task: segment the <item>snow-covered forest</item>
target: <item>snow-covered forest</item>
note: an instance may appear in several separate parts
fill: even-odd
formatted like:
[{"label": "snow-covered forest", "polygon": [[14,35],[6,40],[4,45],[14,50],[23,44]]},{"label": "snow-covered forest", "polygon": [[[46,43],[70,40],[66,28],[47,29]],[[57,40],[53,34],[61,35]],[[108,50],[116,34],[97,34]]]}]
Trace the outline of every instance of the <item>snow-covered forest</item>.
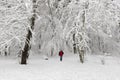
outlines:
[{"label": "snow-covered forest", "polygon": [[[31,33],[31,39],[30,39],[28,44],[30,48],[28,53],[39,54],[51,55],[51,56],[56,54],[58,53],[60,49],[64,49],[64,51],[75,53],[76,53],[83,48],[85,54],[98,54],[103,55],[101,54],[107,53],[111,55],[119,55],[120,53],[119,47],[120,37],[120,6],[119,0],[118,1],[114,0],[51,0],[53,1],[47,0],[13,0],[1,0],[0,5],[0,33],[1,31],[0,38],[0,51],[1,55],[17,55],[22,50],[24,50],[24,48],[26,40],[26,36],[29,30]],[[31,27],[31,19],[33,16],[34,13],[35,15],[35,19],[33,29]]]},{"label": "snow-covered forest", "polygon": [[[15,67],[19,65],[23,65],[25,64],[29,65],[35,65],[29,63],[35,63],[36,66],[36,64],[35,60],[38,62],[39,66],[43,64],[48,63],[43,61],[40,64],[39,60],[45,59],[50,62],[49,60],[52,59],[53,63],[50,65],[58,65],[62,63],[57,64],[54,60],[59,59],[59,51],[61,50],[64,52],[62,64],[62,69],[63,67],[68,65],[66,64],[71,62],[73,64],[76,63],[76,66],[70,67],[69,66],[69,71],[70,69],[75,67],[82,66],[81,68],[88,66],[92,67],[90,63],[92,61],[94,65],[104,65],[105,66],[107,59],[109,65],[110,65],[114,64],[114,58],[115,60],[115,64],[117,63],[117,66],[120,67],[120,12],[120,1],[118,0],[0,0],[0,57],[2,61],[0,61],[0,64],[4,64],[4,63],[9,62],[9,59],[15,59],[10,61],[17,63]],[[99,79],[88,78],[81,79],[84,80],[119,80],[120,78],[120,77],[116,78],[107,78],[108,76],[106,75],[107,77]],[[72,79],[62,78],[57,79],[52,78],[50,79],[43,77],[43,79],[42,78],[34,79],[36,80],[41,79],[39,80],[62,80],[60,79],[67,80],[77,80],[77,78],[72,77]],[[116,72],[115,71],[112,73],[119,75],[120,71]],[[2,80],[7,80],[10,78],[0,78]],[[0,75],[5,76],[1,74],[2,72],[0,68]],[[15,78],[15,79],[11,78],[11,80],[19,80]],[[65,63],[64,60],[65,57],[67,61]],[[116,68],[116,65],[115,67],[110,67],[114,69]],[[28,80],[33,80],[32,78],[30,79],[25,79]],[[118,67],[116,70],[120,70],[119,68]],[[102,71],[102,68],[98,69]],[[51,66],[49,65],[51,64],[47,65],[45,66]],[[98,59],[99,61],[100,59],[100,64],[99,63]],[[35,68],[35,66],[33,66],[33,68]],[[79,73],[75,74],[79,75]],[[72,72],[69,73],[73,74]],[[70,66],[71,64],[68,64]],[[20,67],[18,69],[22,67],[18,66]],[[77,71],[77,69],[74,70]],[[95,59],[94,61],[92,60]],[[11,65],[13,64],[12,62]],[[108,70],[110,69],[109,67]],[[94,69],[93,72],[95,71]],[[34,73],[34,69],[33,70]]]}]

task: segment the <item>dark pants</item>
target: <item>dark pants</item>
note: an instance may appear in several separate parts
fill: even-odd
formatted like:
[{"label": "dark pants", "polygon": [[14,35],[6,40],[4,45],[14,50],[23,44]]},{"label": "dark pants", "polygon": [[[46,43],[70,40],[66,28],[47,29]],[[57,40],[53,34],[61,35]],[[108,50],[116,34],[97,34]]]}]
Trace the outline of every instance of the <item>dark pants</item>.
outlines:
[{"label": "dark pants", "polygon": [[60,61],[62,61],[62,56],[60,56]]}]

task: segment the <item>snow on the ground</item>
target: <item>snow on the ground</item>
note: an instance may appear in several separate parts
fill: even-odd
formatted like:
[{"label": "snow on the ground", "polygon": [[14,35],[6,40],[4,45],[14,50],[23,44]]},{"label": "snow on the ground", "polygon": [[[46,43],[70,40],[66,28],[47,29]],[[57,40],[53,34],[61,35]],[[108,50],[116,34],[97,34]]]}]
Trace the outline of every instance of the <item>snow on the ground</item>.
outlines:
[{"label": "snow on the ground", "polygon": [[[42,57],[38,56],[30,57],[30,58],[27,65],[22,65],[18,64],[18,60],[14,58],[2,57],[0,57],[0,80],[120,80],[120,60],[119,58],[107,56],[108,57],[94,56],[87,56],[84,64],[82,64],[79,62],[79,58],[78,55],[73,55],[71,56],[64,56],[62,62],[59,61],[59,57],[53,57],[48,59],[50,60],[44,60]],[[103,65],[101,61],[102,60],[104,60],[105,64]]]}]

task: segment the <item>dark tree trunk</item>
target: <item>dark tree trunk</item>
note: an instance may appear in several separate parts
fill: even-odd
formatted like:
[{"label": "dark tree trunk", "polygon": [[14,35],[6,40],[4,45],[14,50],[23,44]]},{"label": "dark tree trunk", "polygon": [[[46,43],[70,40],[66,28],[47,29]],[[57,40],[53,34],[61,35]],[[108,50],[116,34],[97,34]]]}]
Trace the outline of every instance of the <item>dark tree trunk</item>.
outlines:
[{"label": "dark tree trunk", "polygon": [[31,25],[30,23],[31,29],[31,30],[29,28],[28,31],[26,38],[24,49],[22,52],[21,60],[21,64],[27,64],[27,60],[29,55],[29,51],[31,47],[30,42],[32,36],[32,32],[30,31],[33,30],[34,29],[35,21],[35,16],[36,18],[35,12],[36,14],[36,7],[37,9],[36,4],[36,0],[33,0],[33,14],[30,21]]},{"label": "dark tree trunk", "polygon": [[73,40],[74,44],[73,42],[73,49],[75,55],[77,52],[75,39],[75,34],[73,34]]},{"label": "dark tree trunk", "polygon": [[22,56],[21,60],[21,64],[27,64],[27,60],[29,53],[28,52],[30,48],[30,38],[32,35],[30,30],[28,30],[28,33],[26,37],[26,41],[25,44],[23,52],[22,50],[22,54],[21,58]]},{"label": "dark tree trunk", "polygon": [[5,56],[7,56],[7,52],[5,50]]},{"label": "dark tree trunk", "polygon": [[[30,30],[29,28],[28,31],[28,35],[27,33],[25,44],[24,49],[22,53],[22,54],[21,58],[22,56],[21,60],[21,64],[27,64],[27,59],[29,55],[28,50],[29,52],[31,45],[30,47],[30,42],[32,35],[31,31]],[[35,19],[35,15],[33,15],[33,17],[31,19],[31,29],[33,30],[34,29]]]},{"label": "dark tree trunk", "polygon": [[84,52],[85,54],[84,50],[79,50],[79,55],[81,64],[82,63],[84,63]]},{"label": "dark tree trunk", "polygon": [[7,46],[5,46],[5,56],[7,56],[8,55],[7,50]]}]

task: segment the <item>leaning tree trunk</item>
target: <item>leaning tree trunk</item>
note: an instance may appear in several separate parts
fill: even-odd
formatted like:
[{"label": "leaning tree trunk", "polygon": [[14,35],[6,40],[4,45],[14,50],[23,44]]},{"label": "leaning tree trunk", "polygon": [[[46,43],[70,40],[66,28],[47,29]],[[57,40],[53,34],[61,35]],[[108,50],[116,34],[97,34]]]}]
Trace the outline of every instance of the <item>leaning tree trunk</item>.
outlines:
[{"label": "leaning tree trunk", "polygon": [[[84,8],[82,18],[83,19],[82,22],[83,23],[82,30],[83,35],[85,32],[85,27],[86,15],[85,16],[86,12],[86,9],[88,9],[89,3],[90,2],[86,2],[84,6]],[[84,59],[85,51],[85,46],[82,46],[79,50],[79,54],[81,64],[82,63],[84,63]],[[81,40],[82,40],[82,39],[81,38]]]},{"label": "leaning tree trunk", "polygon": [[84,52],[85,54],[84,50],[79,50],[79,55],[81,64],[82,63],[84,63]]},{"label": "leaning tree trunk", "polygon": [[31,28],[30,26],[31,30],[29,29],[28,28],[28,33],[27,34],[24,48],[22,52],[21,60],[21,64],[27,64],[27,59],[29,55],[28,51],[30,50],[30,42],[32,35],[31,29],[32,31],[34,28],[35,22],[35,18],[36,14],[35,16],[36,8],[35,10],[36,6],[36,0],[33,0],[33,14],[30,20],[31,25],[30,23]]},{"label": "leaning tree trunk", "polygon": [[[80,62],[83,63],[84,63],[84,56],[85,52],[84,47],[83,45],[82,47],[77,50],[79,50],[79,54]],[[85,11],[84,9],[82,17],[83,19],[82,24],[83,22],[83,25],[81,29],[82,29],[82,33],[85,33]],[[81,37],[80,41],[82,41],[83,38]]]},{"label": "leaning tree trunk", "polygon": [[[27,34],[24,48],[22,52],[21,60],[21,64],[27,64],[27,59],[29,55],[28,51],[30,50],[30,42],[32,35],[32,31],[31,33],[30,29],[28,29],[28,34]],[[33,17],[31,19],[31,28],[33,31],[34,28],[33,27],[35,23],[35,16],[33,14]]]},{"label": "leaning tree trunk", "polygon": [[27,64],[27,60],[29,53],[28,52],[30,48],[29,44],[30,46],[30,39],[32,35],[30,30],[28,30],[28,33],[26,37],[26,42],[25,43],[24,50],[22,51],[21,64]]}]

